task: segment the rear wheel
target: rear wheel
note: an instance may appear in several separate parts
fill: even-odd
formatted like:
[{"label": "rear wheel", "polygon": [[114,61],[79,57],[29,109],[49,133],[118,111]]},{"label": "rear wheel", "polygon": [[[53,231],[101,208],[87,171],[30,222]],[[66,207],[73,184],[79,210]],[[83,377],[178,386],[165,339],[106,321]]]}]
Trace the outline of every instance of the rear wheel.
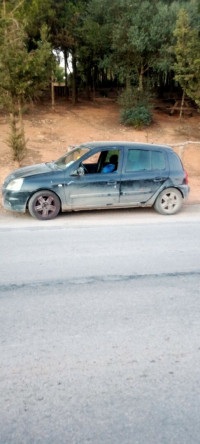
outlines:
[{"label": "rear wheel", "polygon": [[36,192],[30,199],[28,204],[28,208],[31,215],[36,218],[40,220],[47,220],[55,218],[58,214],[60,210],[60,201],[56,194],[50,191],[46,190],[41,190],[43,191]]},{"label": "rear wheel", "polygon": [[172,215],[176,213],[181,209],[183,201],[182,195],[181,195],[180,191],[174,188],[170,188],[163,190],[157,198],[155,203],[154,206],[155,210],[161,214],[166,215]]}]

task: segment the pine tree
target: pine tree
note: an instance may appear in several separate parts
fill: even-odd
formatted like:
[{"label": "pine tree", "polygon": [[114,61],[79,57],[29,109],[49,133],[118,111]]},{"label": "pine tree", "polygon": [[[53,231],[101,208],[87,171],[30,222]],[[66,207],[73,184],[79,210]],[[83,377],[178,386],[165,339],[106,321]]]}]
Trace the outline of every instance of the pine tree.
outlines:
[{"label": "pine tree", "polygon": [[[186,94],[195,101],[199,108],[200,106],[200,43],[199,39],[198,30],[190,26],[188,13],[183,9],[181,9],[178,16],[177,25],[174,34],[176,38],[175,54],[176,58],[176,63],[174,64],[175,78],[179,83],[183,91],[182,102],[181,109],[184,103],[185,95]],[[182,113],[182,109],[180,115],[180,117]]]},{"label": "pine tree", "polygon": [[47,30],[44,25],[41,30],[40,39],[33,50],[29,51],[27,43],[28,40],[23,21],[16,15],[16,11],[18,12],[21,2],[17,1],[12,2],[12,6],[7,13],[5,0],[4,1],[2,15],[0,21],[0,98],[3,105],[9,112],[11,133],[9,139],[9,143],[13,149],[14,159],[20,162],[24,155],[26,147],[23,120],[23,107],[25,103],[34,98],[48,85],[51,76],[52,58],[51,47],[47,40]]}]

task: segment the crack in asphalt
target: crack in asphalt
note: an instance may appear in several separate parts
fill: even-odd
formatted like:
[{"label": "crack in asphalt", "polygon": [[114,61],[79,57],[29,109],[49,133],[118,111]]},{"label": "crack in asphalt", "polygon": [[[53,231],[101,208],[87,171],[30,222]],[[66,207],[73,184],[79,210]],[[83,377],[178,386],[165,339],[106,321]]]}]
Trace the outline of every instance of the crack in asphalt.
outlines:
[{"label": "crack in asphalt", "polygon": [[184,277],[200,276],[200,270],[194,270],[196,271],[178,272],[159,273],[153,274],[142,274],[120,275],[90,276],[75,278],[77,277],[60,280],[37,281],[33,282],[27,282],[16,284],[11,283],[7,284],[0,284],[0,293],[4,293],[8,291],[16,291],[27,288],[31,289],[35,289],[39,287],[43,288],[48,287],[76,286],[83,285],[91,285],[97,283],[108,283],[123,282],[153,279],[177,278]]}]

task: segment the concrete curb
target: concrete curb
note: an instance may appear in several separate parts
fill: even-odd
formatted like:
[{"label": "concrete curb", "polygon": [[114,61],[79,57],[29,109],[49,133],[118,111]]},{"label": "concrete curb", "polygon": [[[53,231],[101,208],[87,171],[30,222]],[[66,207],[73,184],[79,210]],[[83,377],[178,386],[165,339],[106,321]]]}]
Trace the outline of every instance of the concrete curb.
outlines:
[{"label": "concrete curb", "polygon": [[95,226],[118,225],[128,225],[153,223],[154,224],[161,224],[180,222],[191,222],[200,221],[200,203],[195,204],[187,203],[183,207],[180,213],[173,216],[163,216],[155,212],[154,208],[133,208],[131,209],[88,211],[65,213],[60,214],[56,219],[48,221],[40,221],[33,218],[28,213],[24,214],[18,213],[10,213],[6,210],[0,211],[0,229],[22,229],[26,228],[31,229],[43,228],[44,229],[60,227],[67,228],[79,228],[87,226],[90,227]]}]

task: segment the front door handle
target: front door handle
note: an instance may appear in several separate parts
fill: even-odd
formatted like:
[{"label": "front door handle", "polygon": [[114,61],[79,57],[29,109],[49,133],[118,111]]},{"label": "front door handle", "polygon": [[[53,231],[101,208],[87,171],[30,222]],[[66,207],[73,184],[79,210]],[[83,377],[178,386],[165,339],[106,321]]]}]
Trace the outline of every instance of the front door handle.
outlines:
[{"label": "front door handle", "polygon": [[107,185],[117,185],[117,182],[115,181],[111,181],[107,182]]}]

